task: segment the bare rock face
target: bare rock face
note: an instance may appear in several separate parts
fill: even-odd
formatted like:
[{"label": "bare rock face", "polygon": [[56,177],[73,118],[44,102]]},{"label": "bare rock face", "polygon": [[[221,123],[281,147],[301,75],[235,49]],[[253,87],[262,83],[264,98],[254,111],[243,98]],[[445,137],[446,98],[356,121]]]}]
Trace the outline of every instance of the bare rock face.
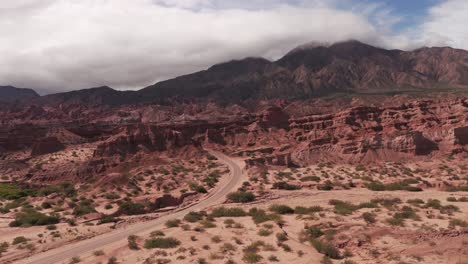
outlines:
[{"label": "bare rock face", "polygon": [[100,157],[119,156],[124,158],[129,154],[134,154],[141,150],[149,152],[156,151],[162,151],[188,145],[197,145],[198,143],[192,140],[190,136],[179,131],[169,128],[163,128],[155,126],[140,124],[142,125],[128,126],[122,129],[122,131],[116,135],[111,137],[103,143],[98,146],[95,152],[94,156]]},{"label": "bare rock face", "polygon": [[259,118],[259,122],[262,127],[272,127],[283,128],[287,128],[289,124],[289,117],[285,112],[284,113],[282,108],[274,106],[271,106],[266,109],[260,114]]},{"label": "bare rock face", "polygon": [[415,102],[397,107],[384,108],[374,107],[359,107],[333,114],[309,116],[291,120],[290,128],[299,143],[293,152],[293,161],[302,164],[323,158],[327,158],[357,162],[412,159],[417,157],[446,154],[452,154],[466,151],[465,147],[468,133],[467,124],[468,109],[464,99],[441,103],[430,101]]},{"label": "bare rock face", "polygon": [[35,143],[32,148],[31,155],[32,156],[36,156],[43,155],[60,151],[64,149],[66,147],[55,137],[47,137]]},{"label": "bare rock face", "polygon": [[468,145],[468,126],[464,126],[466,127],[459,127],[454,129],[454,131],[455,143],[461,145]]}]

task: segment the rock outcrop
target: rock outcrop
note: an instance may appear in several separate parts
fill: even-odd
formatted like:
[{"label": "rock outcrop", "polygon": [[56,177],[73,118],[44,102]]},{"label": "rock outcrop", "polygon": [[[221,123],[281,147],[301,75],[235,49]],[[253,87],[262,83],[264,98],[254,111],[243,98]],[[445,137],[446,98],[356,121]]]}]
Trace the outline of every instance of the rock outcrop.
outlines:
[{"label": "rock outcrop", "polygon": [[60,151],[64,149],[66,147],[55,137],[47,137],[37,142],[32,146],[31,155],[32,156],[36,156],[48,154]]}]

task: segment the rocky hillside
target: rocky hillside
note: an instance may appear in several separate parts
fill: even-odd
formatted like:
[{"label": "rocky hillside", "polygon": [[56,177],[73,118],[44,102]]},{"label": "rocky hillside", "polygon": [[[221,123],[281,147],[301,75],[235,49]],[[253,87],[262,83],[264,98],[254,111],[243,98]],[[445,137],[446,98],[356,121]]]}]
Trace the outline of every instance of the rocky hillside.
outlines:
[{"label": "rocky hillside", "polygon": [[[262,58],[248,58],[215,65],[206,70],[161,82],[137,91],[117,91],[105,86],[101,87],[56,94],[40,97],[28,102],[28,104],[55,106],[66,108],[80,106],[108,106],[112,107],[152,102],[167,104],[175,101],[192,102],[196,100],[209,100],[221,103],[238,103],[248,100],[279,99],[305,99],[337,94],[358,95],[383,95],[404,94],[409,92],[426,95],[433,92],[461,92],[466,94],[468,90],[468,51],[449,48],[422,48],[414,51],[386,50],[355,41],[350,41],[327,46],[307,46],[295,49],[277,61],[272,62]],[[9,100],[18,98],[19,89],[7,93],[11,98],[2,93],[0,97]],[[38,97],[34,92],[28,90],[27,98]]]},{"label": "rocky hillside", "polygon": [[10,86],[0,86],[0,102],[13,102],[18,100],[22,100],[34,98],[39,97],[39,96],[33,89],[18,88]]},{"label": "rocky hillside", "polygon": [[278,61],[272,62],[259,58],[249,58],[238,61],[233,61],[213,66],[207,70],[159,83],[144,89],[138,92],[148,98],[157,98],[173,96],[184,97],[209,97],[224,101],[237,101],[251,98],[262,99],[280,98],[293,99],[305,98],[336,93],[378,93],[382,94],[406,91],[434,91],[442,89],[455,88],[467,89],[468,85],[468,51],[449,48],[424,48],[408,52],[397,50],[387,50],[371,46],[355,41],[334,44],[328,47],[322,46],[296,49],[292,51]]}]

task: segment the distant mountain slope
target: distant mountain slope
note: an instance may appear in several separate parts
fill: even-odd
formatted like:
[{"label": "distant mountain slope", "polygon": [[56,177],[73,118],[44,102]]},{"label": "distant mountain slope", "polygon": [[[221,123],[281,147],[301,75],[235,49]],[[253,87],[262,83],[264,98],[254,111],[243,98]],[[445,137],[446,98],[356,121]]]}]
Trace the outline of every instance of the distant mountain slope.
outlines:
[{"label": "distant mountain slope", "polygon": [[33,89],[18,88],[11,86],[0,86],[0,102],[13,102],[19,100],[29,99],[39,97],[39,96]]},{"label": "distant mountain slope", "polygon": [[[171,102],[172,99],[192,99],[197,98],[213,100],[222,103],[237,103],[247,99],[300,99],[340,93],[353,94],[387,94],[411,92],[422,93],[437,91],[451,91],[455,89],[468,92],[468,51],[446,47],[440,48],[423,48],[413,51],[389,50],[375,47],[356,41],[348,41],[327,46],[313,45],[303,45],[293,50],[277,61],[272,62],[262,58],[248,58],[215,65],[206,70],[160,82],[138,91],[117,91],[107,87],[102,87],[55,94],[33,99],[34,103],[66,106],[71,105],[99,105],[114,106],[159,101]],[[16,92],[11,94],[12,98],[17,98]],[[30,98],[38,97],[30,92]]]},{"label": "distant mountain slope", "polygon": [[145,97],[177,96],[182,97],[209,97],[231,101],[250,98],[301,98],[340,92],[360,92],[379,93],[412,89],[421,90],[434,89],[443,87],[462,88],[468,88],[468,51],[449,48],[424,48],[408,52],[397,50],[387,50],[375,47],[356,41],[349,41],[327,46],[303,46],[292,51],[276,62],[270,62],[264,59],[252,58],[220,64],[212,67],[207,70],[158,83],[139,91]]}]

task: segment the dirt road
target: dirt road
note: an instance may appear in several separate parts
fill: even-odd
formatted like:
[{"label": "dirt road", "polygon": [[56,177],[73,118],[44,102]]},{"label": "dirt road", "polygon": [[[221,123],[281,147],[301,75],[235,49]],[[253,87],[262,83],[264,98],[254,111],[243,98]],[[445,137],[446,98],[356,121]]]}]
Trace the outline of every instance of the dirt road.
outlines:
[{"label": "dirt road", "polygon": [[34,255],[26,259],[14,262],[24,264],[49,264],[62,262],[91,251],[97,250],[107,245],[126,239],[129,235],[138,234],[164,224],[167,220],[181,218],[191,211],[199,211],[222,202],[225,196],[232,191],[242,179],[242,170],[238,163],[227,156],[217,152],[210,152],[224,163],[229,166],[231,172],[231,176],[229,180],[223,182],[225,185],[218,187],[209,197],[184,209],[162,217],[151,221],[135,224],[124,228],[86,240],[75,243]]}]

